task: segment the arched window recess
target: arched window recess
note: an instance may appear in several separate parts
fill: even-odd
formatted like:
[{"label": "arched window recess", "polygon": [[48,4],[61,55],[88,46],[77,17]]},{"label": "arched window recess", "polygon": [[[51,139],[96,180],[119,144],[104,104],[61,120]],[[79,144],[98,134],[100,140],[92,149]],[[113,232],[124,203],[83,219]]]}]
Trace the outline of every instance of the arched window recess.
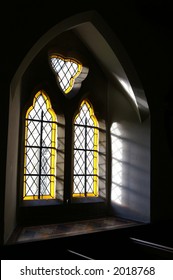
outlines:
[{"label": "arched window recess", "polygon": [[[129,58],[117,37],[98,14],[92,11],[73,16],[59,23],[41,37],[24,58],[13,78],[10,87],[8,135],[4,213],[4,237],[5,243],[14,229],[14,225],[30,216],[27,207],[16,207],[18,194],[18,175],[20,181],[21,170],[18,169],[20,134],[21,98],[24,93],[22,89],[27,72],[37,59],[42,49],[46,51],[45,65],[47,66],[47,49],[58,36],[69,30],[73,32],[87,48],[96,62],[98,62],[106,76],[111,78],[108,88],[108,97],[112,97],[113,103],[109,102],[109,111],[113,116],[112,122],[120,122],[121,136],[113,132],[112,142],[116,141],[123,149],[123,165],[121,165],[121,158],[117,158],[117,149],[113,158],[112,169],[109,173],[111,155],[107,155],[107,150],[110,146],[110,140],[107,136],[104,123],[105,119],[103,113],[103,128],[96,126],[93,130],[99,132],[98,154],[93,149],[91,156],[92,167],[89,171],[81,173],[81,177],[75,176],[82,181],[77,184],[77,178],[71,192],[71,183],[69,187],[72,197],[81,197],[85,195],[96,197],[110,198],[111,213],[126,218],[130,218],[141,221],[150,221],[150,128],[149,109],[145,94],[136,72]],[[60,135],[58,122],[58,153],[54,152],[57,148],[57,144],[53,139],[57,129],[57,124],[54,128],[54,113],[46,93],[41,91],[35,97],[33,104],[27,111],[25,123],[25,134],[24,161],[22,158],[22,188],[23,198],[28,206],[27,200],[49,199],[51,205],[51,199],[59,197],[59,192],[63,201],[64,179],[65,143],[63,119],[61,129],[62,136]],[[39,105],[39,98],[43,99],[42,111],[52,118],[49,124],[52,130],[49,134],[51,146],[46,145],[46,151],[51,157],[44,159],[49,161],[46,176],[38,176],[38,170],[44,171],[38,164],[32,166],[31,154],[27,151],[41,151],[40,146],[34,144],[39,140],[34,136],[33,142],[28,142],[29,134],[33,135],[28,130],[30,123],[29,119],[34,106]],[[68,99],[76,95],[88,73],[88,70],[81,61],[70,55],[64,56],[56,52],[49,55],[49,63],[51,58],[60,61],[68,71],[61,76],[55,66],[51,66],[50,80],[52,83],[51,74],[55,75],[58,85],[62,92]],[[40,115],[38,120],[32,117],[32,125],[35,132],[42,124],[46,124]],[[79,157],[80,152],[79,147],[75,146],[74,151],[74,161]],[[120,90],[112,86],[117,84],[117,79],[125,95],[119,94]],[[73,73],[67,76],[69,71],[68,65],[76,65]],[[68,80],[65,87],[60,86],[60,80],[64,77]],[[82,163],[78,168],[84,170],[87,161],[82,158]],[[74,125],[79,132],[80,126],[77,122],[77,118],[81,114],[77,114]],[[123,97],[127,96],[134,106],[131,108]],[[44,192],[41,183],[45,177],[47,182]],[[88,80],[93,92],[100,93],[99,89],[95,91],[92,83]],[[121,168],[120,173],[113,167],[118,163]],[[92,184],[83,184],[85,178],[91,180]],[[26,79],[27,85],[36,86],[32,81]],[[83,157],[89,151],[85,148],[81,153]],[[115,198],[114,193],[121,188],[121,192]],[[137,119],[133,117],[133,111],[137,112]],[[57,155],[57,162],[56,171],[54,159]],[[98,166],[93,160],[99,157]],[[16,208],[20,216],[18,221],[16,213]],[[26,78],[34,76],[32,71]],[[58,180],[59,189],[54,187]],[[112,185],[110,176],[112,171],[113,176]],[[36,161],[36,153],[32,153]],[[77,174],[77,170],[74,170],[73,175]],[[120,174],[121,183],[117,178]],[[84,132],[86,127],[81,127]],[[91,176],[95,167],[95,173]],[[41,212],[41,218],[45,216]],[[28,180],[33,181],[30,185]],[[102,120],[99,119],[99,126]],[[139,120],[143,121],[142,126]],[[60,136],[62,145],[60,146]],[[96,88],[97,82],[94,86]]]}]

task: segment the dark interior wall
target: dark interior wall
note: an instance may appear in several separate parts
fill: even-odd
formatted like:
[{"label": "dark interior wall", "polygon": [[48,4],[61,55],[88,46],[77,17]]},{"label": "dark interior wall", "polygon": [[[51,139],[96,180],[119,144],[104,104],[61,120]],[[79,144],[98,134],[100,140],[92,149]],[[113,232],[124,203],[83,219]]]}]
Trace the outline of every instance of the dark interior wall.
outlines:
[{"label": "dark interior wall", "polygon": [[53,26],[63,20],[77,13],[90,10],[96,10],[110,26],[120,40],[127,52],[138,74],[144,89],[150,109],[151,117],[151,213],[152,221],[159,221],[167,219],[172,219],[173,214],[172,199],[173,194],[172,181],[173,157],[171,152],[172,146],[169,139],[171,123],[172,124],[168,106],[169,100],[168,96],[172,94],[172,71],[173,57],[172,52],[173,44],[171,24],[172,22],[172,10],[169,1],[153,1],[155,0],[129,1],[110,1],[96,4],[83,3],[81,7],[70,3],[60,8],[59,3],[49,1],[49,5],[43,1],[39,1],[38,6],[35,5],[35,1],[26,2],[22,3],[18,1],[2,4],[2,10],[4,17],[0,19],[1,29],[1,61],[0,76],[3,99],[3,106],[1,106],[0,128],[3,133],[0,143],[1,152],[0,165],[1,174],[0,178],[1,216],[2,225],[1,229],[1,240],[3,240],[5,180],[6,166],[7,139],[10,84],[11,80],[24,57],[36,41],[47,31]]},{"label": "dark interior wall", "polygon": [[[144,42],[145,47],[141,47],[140,59],[138,52],[136,59],[133,59],[137,66],[138,72],[141,77],[147,97],[150,109],[151,117],[151,196],[151,219],[154,221],[159,221],[172,219],[173,215],[173,205],[171,199],[173,193],[171,173],[172,173],[173,163],[170,140],[168,135],[173,124],[170,120],[167,104],[171,104],[168,97],[172,94],[172,71],[171,67],[173,59],[172,52],[173,42],[171,36],[171,6],[169,9],[166,1],[164,6],[158,8],[156,4],[151,10],[144,9],[142,18],[144,21],[140,32],[139,33],[139,42]],[[166,126],[170,121],[170,127]]]},{"label": "dark interior wall", "polygon": [[151,217],[152,221],[159,221],[172,219],[173,215],[173,208],[172,199],[173,192],[171,175],[173,166],[173,161],[171,149],[172,145],[170,142],[170,135],[173,123],[169,114],[170,102],[169,98],[172,93],[172,65],[173,59],[172,52],[173,42],[171,34],[172,18],[172,10],[169,1],[138,1],[137,10],[134,9],[131,14],[131,18],[126,25],[126,32],[124,27],[124,32],[118,31],[121,41],[125,47],[133,62],[139,75],[144,88],[150,109],[151,117],[151,203]]},{"label": "dark interior wall", "polygon": [[[8,134],[7,149],[8,151],[6,161],[7,164],[5,173],[6,179],[4,191],[4,208],[3,212],[4,214],[3,220],[4,218],[3,228],[4,226],[4,235],[6,240],[7,240],[14,229],[16,225],[16,217],[17,213],[16,212],[17,198],[16,193],[17,195],[17,172],[18,164],[19,132],[19,128],[20,106],[20,96],[16,94],[14,98],[10,98],[9,107],[9,127],[7,133]],[[16,91],[20,91],[20,87],[16,87]]]}]

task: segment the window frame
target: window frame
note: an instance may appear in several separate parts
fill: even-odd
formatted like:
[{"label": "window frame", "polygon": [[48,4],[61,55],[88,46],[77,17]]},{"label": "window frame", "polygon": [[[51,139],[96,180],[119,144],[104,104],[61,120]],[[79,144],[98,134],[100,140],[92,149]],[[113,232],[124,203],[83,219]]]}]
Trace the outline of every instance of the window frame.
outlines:
[{"label": "window frame", "polygon": [[[98,197],[99,195],[99,169],[98,165],[99,159],[99,123],[95,115],[93,106],[89,100],[85,98],[80,104],[78,111],[74,118],[73,125],[73,136],[74,140],[73,151],[73,184],[72,197],[78,198],[85,197],[85,198],[92,197]],[[75,193],[74,190],[74,176],[76,177],[79,175],[74,174],[74,171],[75,151],[79,151],[79,150],[84,153],[84,164],[85,168],[84,169],[84,173],[79,176],[83,176],[85,181],[84,186],[84,190],[83,192]],[[87,128],[92,129],[94,130],[93,137],[93,149],[89,149],[87,148],[88,142],[87,144],[85,139],[85,147],[82,149],[78,148],[80,149],[75,148],[75,127],[80,127],[84,128],[84,132],[86,137]],[[77,124],[75,123],[77,119],[80,116],[80,112],[85,103],[87,107],[90,115],[90,119],[93,121],[94,125],[92,126],[85,124]],[[86,164],[87,166],[87,152],[93,152],[93,174],[85,174],[87,173],[87,169]],[[86,187],[87,189],[87,178],[85,177],[93,177],[93,188],[92,186],[93,191],[91,192],[87,192]]]},{"label": "window frame", "polygon": [[[66,170],[68,169],[66,160],[68,159],[70,163],[71,171],[73,170],[72,153],[73,147],[71,144],[74,135],[71,131],[71,125],[73,126],[74,115],[76,111],[76,107],[78,107],[81,99],[82,101],[86,95],[92,105],[95,98],[90,87],[86,93],[86,88],[80,90],[78,94],[75,98],[70,100],[64,94],[63,96],[58,86],[56,93],[56,88],[57,84],[53,84],[53,80],[50,74],[49,79],[50,84],[45,83],[45,82],[37,84],[31,84],[35,88],[34,91],[41,86],[42,90],[46,92],[50,99],[54,110],[58,118],[57,122],[58,124],[58,128],[62,129],[64,135],[64,147],[62,148],[57,147],[57,151],[61,150],[64,159],[63,176],[62,173],[59,179],[60,185],[60,192],[58,185],[56,188],[56,192],[58,188],[58,196],[56,195],[54,199],[30,200],[21,200],[21,188],[22,182],[19,174],[20,186],[20,198],[19,207],[23,208],[22,212],[19,216],[21,221],[25,221],[25,214],[26,216],[26,221],[30,219],[30,212],[34,211],[35,214],[41,218],[40,216],[42,212],[46,214],[46,207],[51,214],[53,220],[56,220],[55,212],[60,210],[60,213],[66,213],[66,207],[73,212],[73,207],[79,207],[79,213],[84,208],[85,208],[84,204],[86,204],[91,210],[92,215],[98,211],[97,209],[101,206],[101,209],[105,209],[105,207],[107,200],[107,183],[106,176],[98,176],[97,180],[101,182],[102,187],[101,193],[103,194],[97,196],[79,197],[72,197],[73,178],[71,178],[71,174]],[[23,98],[21,109],[21,115],[23,119],[28,107],[27,104],[31,105],[33,100],[33,91],[32,87],[30,87],[30,92],[27,88],[27,93],[24,94],[31,101],[27,102]],[[80,84],[88,74],[89,68],[83,67]],[[101,127],[98,127],[98,132],[102,131],[102,135],[106,133],[106,126],[102,123]],[[101,120],[101,122],[106,122],[105,116],[97,120],[99,125]],[[22,131],[22,139],[24,136],[24,122],[23,120],[21,125]],[[71,103],[73,109],[66,112],[70,103]],[[105,148],[105,155],[104,153],[105,160],[104,164],[106,168],[106,145]],[[59,121],[59,116],[63,116],[64,122]],[[68,132],[70,132],[71,138],[70,142],[67,140],[69,135]],[[98,109],[97,105],[94,101],[94,107],[96,107],[96,112]],[[21,157],[19,157],[19,164],[21,167]],[[57,97],[60,98],[60,106]],[[21,150],[22,156],[23,158],[23,150]],[[54,92],[51,90],[53,85]],[[42,207],[41,213],[39,209],[39,208]],[[71,154],[66,157],[66,156],[67,153]],[[69,180],[65,179],[70,176]],[[67,149],[68,143],[70,145]],[[100,167],[98,167],[98,168],[100,172]],[[74,215],[69,213],[68,215]],[[59,193],[61,194],[59,198]],[[83,215],[81,213],[81,218]],[[68,129],[65,127],[68,126]]]},{"label": "window frame", "polygon": [[[54,199],[55,197],[56,179],[55,181],[56,175],[56,168],[57,136],[57,132],[58,128],[57,121],[57,117],[53,109],[52,108],[51,101],[47,93],[43,90],[39,90],[34,96],[32,105],[27,109],[25,116],[25,122],[24,126],[25,128],[24,139],[25,137],[24,144],[24,164],[23,185],[23,200],[27,200]],[[44,148],[41,144],[39,145],[34,146],[30,145],[27,144],[28,140],[29,123],[36,122],[40,123],[40,124],[42,128],[44,123],[50,123],[51,125],[51,146],[46,148],[51,150],[50,161],[50,172],[49,176],[53,179],[50,180],[50,193],[49,195],[43,194],[45,195],[41,195],[41,177],[43,177],[42,170],[41,172],[42,166],[42,161],[38,160],[39,171],[38,175],[39,179],[38,194],[36,195],[26,195],[27,191],[26,190],[26,178],[27,176],[32,177],[32,175],[31,174],[27,174],[27,148],[31,148],[35,147],[35,149],[38,149],[41,157],[42,157],[42,149]],[[42,117],[41,121],[40,119],[31,119],[29,118],[29,114],[34,110],[39,97],[41,94],[43,98],[46,106],[47,111],[51,116],[52,117],[52,121],[47,122]],[[41,132],[40,139],[42,139],[43,131],[43,129]],[[29,161],[31,161],[30,158]],[[33,175],[36,176],[36,174]]]}]

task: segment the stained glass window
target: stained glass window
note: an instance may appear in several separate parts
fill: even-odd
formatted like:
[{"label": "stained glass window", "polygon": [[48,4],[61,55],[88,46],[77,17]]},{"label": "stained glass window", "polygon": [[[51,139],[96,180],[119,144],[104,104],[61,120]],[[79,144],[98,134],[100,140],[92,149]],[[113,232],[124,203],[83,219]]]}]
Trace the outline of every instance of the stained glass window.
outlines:
[{"label": "stained glass window", "polygon": [[81,197],[98,196],[98,145],[99,137],[98,122],[96,116],[94,115],[94,111],[90,103],[85,99],[80,106],[79,112],[76,116],[74,122],[74,163],[73,186],[73,197]]},{"label": "stained glass window", "polygon": [[55,73],[60,87],[66,95],[67,94],[72,90],[76,79],[80,74],[82,70],[82,64],[77,61],[73,59],[69,58],[65,58],[61,56],[55,54],[50,56],[50,61],[52,68]]},{"label": "stained glass window", "polygon": [[35,96],[32,104],[29,108],[26,113],[25,120],[25,143],[24,166],[24,181],[23,198],[24,200],[41,199],[51,199],[55,198],[56,167],[57,128],[56,115],[51,106],[51,103],[48,97],[44,91],[39,91]]}]

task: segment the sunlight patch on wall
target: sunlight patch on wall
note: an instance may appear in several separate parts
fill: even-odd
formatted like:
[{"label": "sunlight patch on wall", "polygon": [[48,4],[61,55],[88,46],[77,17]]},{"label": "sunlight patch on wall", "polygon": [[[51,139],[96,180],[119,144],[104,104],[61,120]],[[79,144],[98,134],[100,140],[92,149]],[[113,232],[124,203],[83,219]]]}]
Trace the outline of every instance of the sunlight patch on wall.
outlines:
[{"label": "sunlight patch on wall", "polygon": [[114,202],[118,204],[122,204],[122,168],[123,150],[123,146],[121,136],[120,126],[118,123],[114,122],[111,127],[111,137],[112,157],[112,173],[111,200]]}]

